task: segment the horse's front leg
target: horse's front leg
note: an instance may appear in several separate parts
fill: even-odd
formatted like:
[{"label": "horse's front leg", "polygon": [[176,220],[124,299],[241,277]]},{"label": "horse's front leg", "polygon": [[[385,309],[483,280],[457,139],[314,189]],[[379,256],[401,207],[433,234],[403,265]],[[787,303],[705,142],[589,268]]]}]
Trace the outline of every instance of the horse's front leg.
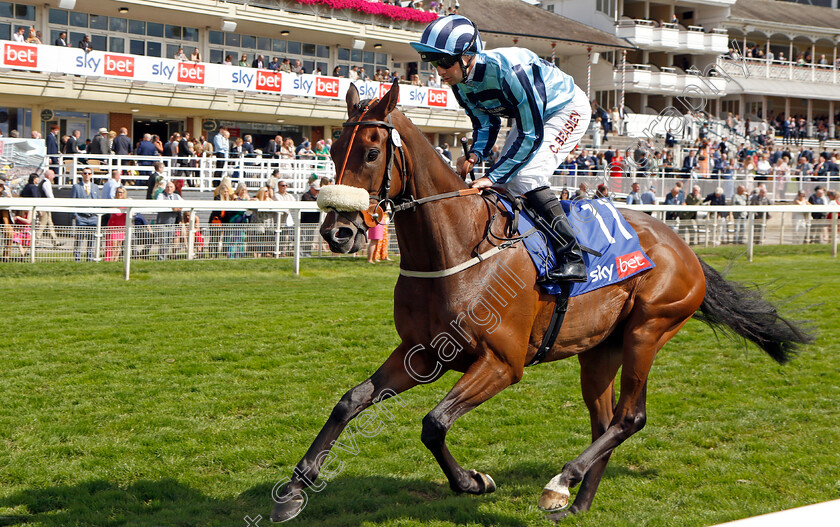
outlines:
[{"label": "horse's front leg", "polygon": [[425,376],[434,373],[437,377],[441,372],[432,369],[437,363],[426,364],[421,354],[412,358],[412,376],[407,372],[403,361],[408,350],[405,345],[400,345],[370,378],[348,391],[335,406],[329,418],[304,456],[294,469],[293,474],[284,484],[279,483],[272,492],[275,503],[270,520],[277,522],[286,521],[298,515],[306,504],[307,496],[304,490],[313,486],[320,491],[315,482],[325,461],[328,460],[333,443],[351,420],[372,405],[411,388],[420,383],[414,377],[430,382]]},{"label": "horse's front leg", "polygon": [[477,494],[489,493],[495,490],[495,483],[490,476],[472,470],[468,471],[462,468],[452,456],[445,443],[446,434],[457,419],[515,382],[521,377],[521,370],[517,376],[512,367],[499,361],[496,357],[488,354],[473,363],[466,372],[445,397],[423,420],[421,439],[434,456],[448,479],[453,491]]}]

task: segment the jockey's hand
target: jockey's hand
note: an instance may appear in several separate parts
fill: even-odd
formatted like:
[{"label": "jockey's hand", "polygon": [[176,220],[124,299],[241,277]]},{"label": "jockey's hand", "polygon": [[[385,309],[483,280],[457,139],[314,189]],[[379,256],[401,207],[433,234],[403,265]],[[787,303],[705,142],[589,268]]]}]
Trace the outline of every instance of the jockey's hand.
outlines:
[{"label": "jockey's hand", "polygon": [[489,178],[485,176],[475,180],[471,183],[470,187],[481,189],[490,187],[494,184]]},{"label": "jockey's hand", "polygon": [[465,181],[467,176],[473,168],[477,161],[477,160],[474,154],[467,157],[462,156],[457,159],[455,167],[458,174]]}]

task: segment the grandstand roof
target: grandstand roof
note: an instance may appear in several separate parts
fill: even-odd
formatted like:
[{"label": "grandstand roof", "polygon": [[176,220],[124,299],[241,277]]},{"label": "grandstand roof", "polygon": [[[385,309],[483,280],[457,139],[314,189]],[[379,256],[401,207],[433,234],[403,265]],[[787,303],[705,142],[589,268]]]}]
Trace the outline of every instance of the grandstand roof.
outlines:
[{"label": "grandstand roof", "polygon": [[460,0],[459,14],[466,16],[474,22],[480,31],[504,35],[528,37],[609,47],[634,49],[635,47],[625,40],[614,35],[519,0]]},{"label": "grandstand roof", "polygon": [[840,25],[840,10],[829,8],[782,1],[766,0],[738,0],[731,9],[730,20],[736,20],[768,22],[792,26],[799,26],[806,29],[825,29],[836,30]]}]

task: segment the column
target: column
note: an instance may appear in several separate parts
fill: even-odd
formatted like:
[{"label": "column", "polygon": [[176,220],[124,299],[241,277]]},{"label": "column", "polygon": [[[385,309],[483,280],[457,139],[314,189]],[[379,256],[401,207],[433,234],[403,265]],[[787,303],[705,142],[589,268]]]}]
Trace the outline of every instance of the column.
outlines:
[{"label": "column", "polygon": [[793,54],[793,37],[789,35],[788,36],[790,40],[789,45],[789,50],[788,59],[789,63],[788,68],[789,79],[792,79],[792,75],[794,59]]},{"label": "column", "polygon": [[829,139],[834,139],[835,127],[835,109],[834,102],[832,99],[829,103],[829,122],[828,126],[829,134]]},{"label": "column", "polygon": [[812,125],[813,115],[813,100],[809,98],[807,101],[807,118],[806,116],[807,124],[806,128],[807,132],[807,137],[810,138],[813,136],[813,129]]},{"label": "column", "polygon": [[812,43],[811,50],[811,78],[812,82],[815,81],[815,43]]},{"label": "column", "polygon": [[644,17],[642,18],[649,19],[650,17],[650,2],[645,0],[644,5]]},{"label": "column", "polygon": [[762,115],[761,116],[764,121],[769,123],[768,114],[768,99],[766,95],[762,95],[761,98],[761,111]]},{"label": "column", "polygon": [[739,104],[738,113],[739,120],[744,123],[746,117],[745,104],[745,96],[742,92],[738,97]]},{"label": "column", "polygon": [[769,36],[768,38],[765,47],[765,75],[768,79],[770,76],[770,61],[767,57],[769,56],[770,49],[770,45]]},{"label": "column", "polygon": [[719,97],[715,99],[715,115],[717,119],[721,119],[722,118],[721,111],[721,98]]},{"label": "column", "polygon": [[785,119],[787,119],[790,115],[790,99],[789,97],[785,97]]},{"label": "column", "polygon": [[836,44],[833,48],[832,68],[832,73],[833,75],[832,82],[836,84],[837,82],[837,49]]},{"label": "column", "polygon": [[[31,129],[27,132],[25,129],[25,123],[19,124],[19,129],[22,137],[29,138],[31,131],[37,131],[42,132],[42,135],[45,135],[42,129],[41,112],[43,108],[40,106],[33,106],[31,109]],[[49,132],[49,129],[44,132]]]}]

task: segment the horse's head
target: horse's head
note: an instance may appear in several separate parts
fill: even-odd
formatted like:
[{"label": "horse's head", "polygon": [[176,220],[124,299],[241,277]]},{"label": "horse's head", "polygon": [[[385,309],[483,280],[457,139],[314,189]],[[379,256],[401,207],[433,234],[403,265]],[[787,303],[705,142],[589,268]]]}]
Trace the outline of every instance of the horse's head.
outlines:
[{"label": "horse's head", "polygon": [[401,177],[390,178],[396,156],[401,156],[402,141],[389,116],[396,106],[399,96],[399,87],[396,80],[382,100],[360,101],[356,87],[352,83],[346,97],[349,117],[340,136],[331,148],[331,155],[337,170],[337,184],[323,187],[318,194],[318,206],[328,214],[319,231],[334,253],[355,253],[365,245],[367,230],[383,220],[382,203],[402,194],[404,186],[404,163],[402,159],[397,160]]}]

